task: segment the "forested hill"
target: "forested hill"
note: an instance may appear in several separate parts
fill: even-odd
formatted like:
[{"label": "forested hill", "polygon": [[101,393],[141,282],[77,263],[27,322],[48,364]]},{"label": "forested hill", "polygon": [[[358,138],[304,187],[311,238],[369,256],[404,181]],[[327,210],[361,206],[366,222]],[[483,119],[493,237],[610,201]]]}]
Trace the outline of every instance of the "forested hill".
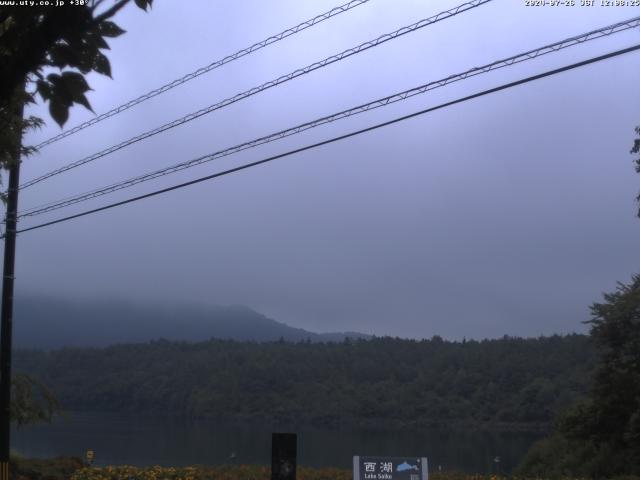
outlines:
[{"label": "forested hill", "polygon": [[529,428],[548,427],[556,414],[571,404],[586,391],[597,354],[588,337],[579,334],[531,339],[505,338],[497,340],[448,342],[437,337],[421,341],[385,338],[334,343],[257,343],[214,340],[193,344],[164,341],[114,346],[102,349],[64,349],[50,352],[17,350],[13,361],[17,370],[33,374],[48,385],[66,409],[77,410],[153,413],[234,418],[279,420],[331,425],[356,423],[373,425],[392,424],[416,427],[434,425],[478,425]]},{"label": "forested hill", "polygon": [[161,338],[171,340],[196,342],[215,338],[254,341],[274,341],[282,338],[289,341],[309,340],[314,341],[342,341],[346,336],[367,338],[368,335],[353,332],[317,333],[293,327],[269,318],[245,306],[216,306],[143,304],[113,300],[63,300],[37,296],[16,297],[14,331],[16,348],[55,349],[65,347],[103,347],[119,343],[146,342]]}]

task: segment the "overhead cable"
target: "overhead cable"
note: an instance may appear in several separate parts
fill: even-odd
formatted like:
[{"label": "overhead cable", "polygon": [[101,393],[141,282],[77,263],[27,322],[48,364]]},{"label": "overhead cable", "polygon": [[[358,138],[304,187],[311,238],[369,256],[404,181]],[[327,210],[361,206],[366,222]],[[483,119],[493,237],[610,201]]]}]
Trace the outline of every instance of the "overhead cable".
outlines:
[{"label": "overhead cable", "polygon": [[17,233],[21,233],[50,226],[138,201],[209,180],[221,177],[298,153],[303,152],[365,133],[431,112],[465,102],[483,96],[564,72],[635,51],[640,50],[640,43],[633,46],[559,68],[551,70],[519,80],[505,84],[413,113],[365,128],[289,151],[247,164],[165,188],[93,209],[44,223],[18,230]]},{"label": "overhead cable", "polygon": [[640,16],[575,36],[478,67],[434,81],[345,110],[323,117],[209,154],[141,175],[97,189],[55,201],[20,212],[18,218],[31,217],[49,212],[126,188],[208,162],[268,143],[329,123],[403,100],[455,82],[532,59],[573,46],[640,26]]},{"label": "overhead cable", "polygon": [[493,0],[473,0],[408,26],[403,27],[393,32],[382,35],[373,40],[368,41],[337,54],[331,56],[256,87],[250,89],[192,113],[141,134],[89,156],[47,173],[29,181],[19,187],[24,189],[42,181],[115,152],[140,141],[201,117],[205,115],[303,75],[335,63],[409,33],[433,24],[489,2]]},{"label": "overhead cable", "polygon": [[202,75],[229,63],[302,31],[308,28],[370,1],[371,0],[353,0],[323,13],[254,44],[224,57],[155,89],[125,103],[46,140],[35,147],[39,149],[78,132],[93,125],[118,114]]}]

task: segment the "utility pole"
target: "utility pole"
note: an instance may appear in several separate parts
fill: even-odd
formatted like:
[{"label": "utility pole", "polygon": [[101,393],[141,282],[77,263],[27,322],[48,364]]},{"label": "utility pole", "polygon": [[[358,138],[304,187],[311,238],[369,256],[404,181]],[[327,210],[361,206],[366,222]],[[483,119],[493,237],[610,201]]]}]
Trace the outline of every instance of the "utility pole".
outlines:
[{"label": "utility pole", "polygon": [[9,118],[10,124],[16,125],[15,131],[16,139],[13,155],[9,169],[9,177],[7,197],[6,223],[2,288],[2,302],[0,322],[0,480],[9,480],[10,430],[11,377],[12,331],[15,251],[20,163],[23,111],[24,107],[23,90],[19,90],[15,96],[15,123]]}]

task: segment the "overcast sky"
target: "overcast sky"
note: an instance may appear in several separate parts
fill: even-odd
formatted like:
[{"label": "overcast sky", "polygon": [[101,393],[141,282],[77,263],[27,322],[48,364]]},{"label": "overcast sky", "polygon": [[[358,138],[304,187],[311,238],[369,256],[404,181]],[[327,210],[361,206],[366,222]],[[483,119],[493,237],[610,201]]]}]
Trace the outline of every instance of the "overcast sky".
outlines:
[{"label": "overcast sky", "polygon": [[[16,294],[43,294],[63,298],[116,298],[147,302],[184,302],[246,305],[277,320],[314,331],[350,330],[413,337],[480,338],[507,335],[533,336],[585,330],[590,304],[640,270],[640,227],[634,200],[640,186],[629,152],[640,117],[640,52],[630,54],[487,96],[252,169],[69,222],[21,234],[18,239]],[[234,145],[312,119],[640,14],[640,8],[626,7],[576,7],[526,7],[524,0],[496,0],[252,97],[21,192],[21,210]],[[150,14],[129,5],[116,19],[128,33],[110,42],[113,80],[92,74],[90,102],[98,114],[237,50],[336,6],[336,0],[212,1],[156,1]],[[452,0],[372,0],[366,4],[208,74],[130,110],[50,146],[23,163],[22,180],[26,180],[335,53],[458,5]],[[405,101],[82,204],[23,222],[24,227],[232,167],[406,114],[500,84],[640,42],[636,29],[451,85]],[[47,128],[28,137],[33,144],[60,132],[43,107],[33,109],[47,119]],[[81,106],[72,110],[67,129],[93,116]]]}]

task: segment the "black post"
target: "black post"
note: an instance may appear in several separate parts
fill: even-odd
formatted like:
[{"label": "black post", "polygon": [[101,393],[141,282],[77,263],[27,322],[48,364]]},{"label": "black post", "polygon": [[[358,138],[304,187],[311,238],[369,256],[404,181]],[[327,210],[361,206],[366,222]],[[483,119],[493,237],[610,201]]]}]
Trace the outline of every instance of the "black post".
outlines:
[{"label": "black post", "polygon": [[15,252],[19,180],[23,106],[23,101],[18,95],[16,100],[19,104],[17,121],[18,127],[15,132],[17,139],[15,155],[9,168],[9,179],[7,197],[6,224],[2,289],[2,302],[0,324],[0,475],[0,480],[9,480],[10,430],[11,369],[12,341],[12,327],[14,276]]},{"label": "black post", "polygon": [[272,433],[272,471],[271,480],[296,480],[297,435],[294,433]]}]

